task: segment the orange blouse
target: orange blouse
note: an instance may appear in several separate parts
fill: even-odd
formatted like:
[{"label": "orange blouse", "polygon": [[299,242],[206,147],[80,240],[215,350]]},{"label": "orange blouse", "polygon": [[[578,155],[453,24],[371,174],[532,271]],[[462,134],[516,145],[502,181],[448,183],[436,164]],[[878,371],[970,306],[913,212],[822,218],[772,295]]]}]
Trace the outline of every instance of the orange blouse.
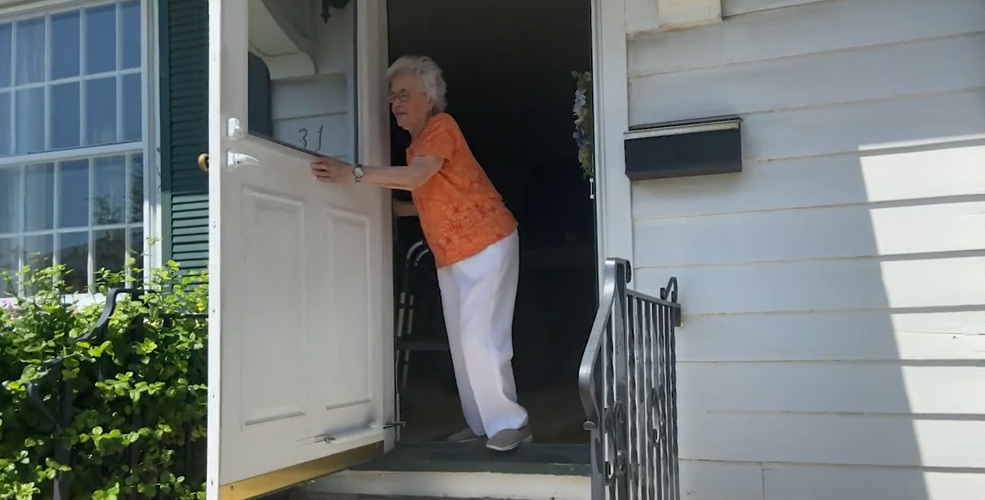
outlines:
[{"label": "orange blouse", "polygon": [[441,113],[432,117],[406,150],[408,165],[416,156],[432,156],[443,162],[439,170],[422,185],[411,192],[423,231],[438,268],[449,266],[472,256],[509,235],[517,228],[517,222],[482,168],[472,154],[457,123],[449,114]]}]

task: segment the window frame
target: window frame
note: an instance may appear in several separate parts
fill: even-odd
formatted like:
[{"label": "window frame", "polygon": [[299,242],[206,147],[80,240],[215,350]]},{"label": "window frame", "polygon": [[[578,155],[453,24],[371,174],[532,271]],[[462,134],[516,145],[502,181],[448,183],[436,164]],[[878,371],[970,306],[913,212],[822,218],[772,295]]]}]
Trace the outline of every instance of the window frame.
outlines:
[{"label": "window frame", "polygon": [[[160,39],[157,27],[158,11],[157,2],[152,0],[138,0],[141,6],[140,35],[142,48],[141,81],[141,103],[143,118],[141,125],[141,141],[136,141],[96,146],[82,146],[38,153],[0,157],[0,166],[33,164],[110,156],[117,154],[141,154],[143,159],[143,218],[144,258],[141,265],[145,270],[163,265],[160,244],[147,245],[145,240],[152,238],[158,242],[162,235],[160,144],[159,53]],[[9,6],[0,6],[0,23],[12,23],[24,18],[55,15],[64,12],[81,11],[87,8],[103,5],[116,4],[121,0],[38,0],[33,2]],[[91,291],[76,293],[74,298],[83,302],[102,299]],[[89,224],[84,227],[86,231],[99,231],[99,226]],[[95,248],[89,248],[90,268],[94,267],[91,261]],[[51,233],[62,232],[59,228],[52,228]],[[90,269],[88,273],[90,279],[95,269]],[[23,235],[26,231],[18,231],[16,235]],[[46,81],[43,88],[47,88],[51,85]]]}]

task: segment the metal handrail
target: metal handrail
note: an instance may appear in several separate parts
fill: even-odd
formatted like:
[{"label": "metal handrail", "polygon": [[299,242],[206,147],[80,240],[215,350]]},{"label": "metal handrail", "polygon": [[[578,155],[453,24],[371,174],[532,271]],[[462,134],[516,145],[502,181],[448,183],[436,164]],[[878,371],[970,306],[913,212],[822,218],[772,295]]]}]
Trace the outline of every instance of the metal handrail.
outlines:
[{"label": "metal handrail", "polygon": [[631,264],[625,259],[609,258],[604,264],[601,300],[579,369],[579,390],[586,417],[585,429],[591,432],[592,500],[654,499],[675,500],[680,499],[677,436],[675,328],[681,325],[681,305],[677,303],[678,281],[672,277],[661,291],[659,298],[628,289],[632,277]]},{"label": "metal handrail", "polygon": [[[615,299],[617,266],[622,265],[628,266],[628,260],[611,258],[605,261],[603,271],[602,291],[599,303],[599,307],[593,323],[592,329],[584,351],[579,369],[579,391],[583,407],[587,417],[586,430],[590,430],[599,424],[601,411],[598,404],[595,380],[596,376],[595,368],[602,351],[602,344],[604,340],[604,335],[609,324]],[[625,278],[629,280],[629,275]]]}]

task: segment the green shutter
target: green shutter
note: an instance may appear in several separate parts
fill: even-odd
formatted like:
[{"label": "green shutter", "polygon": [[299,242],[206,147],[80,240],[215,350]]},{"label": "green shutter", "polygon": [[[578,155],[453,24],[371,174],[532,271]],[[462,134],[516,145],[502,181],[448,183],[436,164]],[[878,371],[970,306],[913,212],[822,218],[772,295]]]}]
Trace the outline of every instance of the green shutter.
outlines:
[{"label": "green shutter", "polygon": [[[208,263],[208,175],[197,167],[198,156],[208,151],[208,2],[204,0],[160,0],[161,62],[161,161],[164,259],[177,261],[183,269],[205,269]],[[249,53],[248,97],[250,113],[248,126],[251,133],[266,136],[273,136],[273,124],[271,110],[271,85],[268,67],[259,57]]]},{"label": "green shutter", "polygon": [[163,225],[162,229],[164,258],[175,260],[185,269],[205,269],[208,262],[208,175],[197,166],[198,155],[208,151],[208,2],[204,0],[159,0],[161,46],[160,61],[161,89],[161,166]]}]

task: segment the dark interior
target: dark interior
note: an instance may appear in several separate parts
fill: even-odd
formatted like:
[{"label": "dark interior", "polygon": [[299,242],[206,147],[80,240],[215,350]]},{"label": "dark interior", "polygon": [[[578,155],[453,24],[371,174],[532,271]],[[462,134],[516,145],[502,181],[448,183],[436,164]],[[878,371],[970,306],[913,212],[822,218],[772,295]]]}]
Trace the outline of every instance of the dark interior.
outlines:
[{"label": "dark interior", "polygon": [[[596,273],[594,203],[590,198],[590,185],[580,171],[574,139],[572,109],[575,85],[571,72],[591,70],[591,14],[588,0],[485,0],[464,2],[460,0],[399,0],[389,2],[389,52],[391,61],[404,54],[428,55],[442,67],[448,86],[449,111],[459,123],[472,150],[520,223],[521,271],[514,323],[514,366],[521,403],[528,408],[536,443],[585,443],[584,418],[577,392],[577,368],[596,308]],[[431,349],[411,350],[407,386],[401,393],[402,443],[437,442],[464,428],[449,355],[438,346],[444,344],[445,333],[433,261],[426,255],[406,287],[415,297],[414,318],[406,347],[430,341]],[[395,283],[398,294],[404,286],[406,250],[423,238],[416,218],[403,218],[395,222]],[[403,164],[409,137],[392,122],[392,157],[395,164]],[[395,193],[398,198],[409,199],[408,193]]]}]

